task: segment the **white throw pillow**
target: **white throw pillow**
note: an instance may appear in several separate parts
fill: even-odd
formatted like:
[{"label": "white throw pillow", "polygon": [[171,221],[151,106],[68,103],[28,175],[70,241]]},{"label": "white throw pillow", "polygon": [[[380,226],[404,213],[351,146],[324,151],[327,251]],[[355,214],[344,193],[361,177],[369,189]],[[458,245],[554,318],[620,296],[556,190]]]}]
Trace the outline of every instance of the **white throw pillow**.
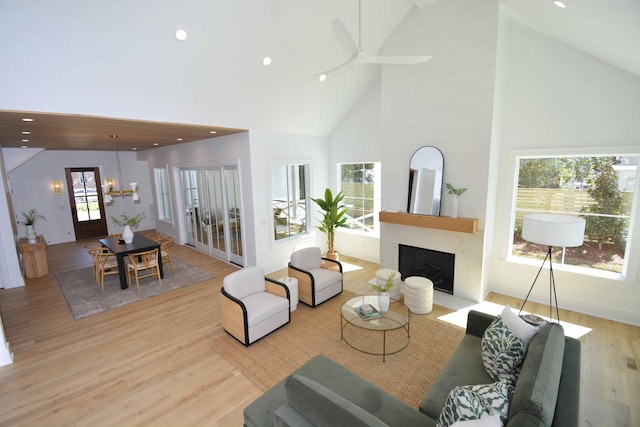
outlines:
[{"label": "white throw pillow", "polygon": [[538,331],[538,328],[530,324],[525,321],[512,311],[509,305],[507,305],[502,312],[501,317],[506,326],[519,338],[528,346],[529,343],[533,337]]},{"label": "white throw pillow", "polygon": [[450,425],[450,427],[502,427],[503,425],[500,419],[500,414],[495,414],[478,420],[474,420],[458,421]]}]

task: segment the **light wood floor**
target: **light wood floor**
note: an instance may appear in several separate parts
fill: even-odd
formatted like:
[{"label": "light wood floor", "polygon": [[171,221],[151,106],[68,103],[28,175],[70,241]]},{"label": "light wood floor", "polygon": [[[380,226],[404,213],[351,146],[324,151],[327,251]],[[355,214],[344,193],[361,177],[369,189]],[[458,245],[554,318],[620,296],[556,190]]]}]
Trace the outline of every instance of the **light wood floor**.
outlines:
[{"label": "light wood floor", "polygon": [[[262,393],[217,352],[211,343],[222,332],[219,297],[223,277],[237,268],[186,247],[174,246],[173,253],[189,262],[218,275],[215,279],[77,321],[73,320],[53,273],[91,265],[91,261],[79,242],[48,247],[49,264],[52,273],[42,278],[27,280],[26,287],[0,290],[0,308],[7,337],[14,353],[14,364],[0,368],[0,425],[59,426],[150,426],[242,426],[242,409]],[[640,375],[637,362],[640,357],[640,328],[562,310],[561,319],[593,329],[581,339],[583,345],[581,401],[582,426],[640,426]],[[359,269],[346,273],[345,288],[370,293],[366,282],[374,276],[378,265],[342,256],[343,261]],[[521,301],[492,293],[487,299],[498,304],[519,306]],[[438,306],[428,317],[436,318],[452,311]],[[286,276],[286,270],[269,275],[275,278]]]}]

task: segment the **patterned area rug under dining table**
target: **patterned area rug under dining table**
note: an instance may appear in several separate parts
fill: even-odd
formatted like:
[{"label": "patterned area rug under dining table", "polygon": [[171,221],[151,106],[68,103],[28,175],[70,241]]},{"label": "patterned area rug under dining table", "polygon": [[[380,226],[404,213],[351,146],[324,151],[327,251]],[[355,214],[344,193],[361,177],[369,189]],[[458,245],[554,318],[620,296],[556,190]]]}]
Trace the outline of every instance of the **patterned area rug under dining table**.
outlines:
[{"label": "patterned area rug under dining table", "polygon": [[94,268],[90,267],[56,274],[56,278],[73,316],[75,320],[93,315],[128,304],[214,278],[216,275],[186,262],[176,256],[172,256],[175,272],[172,272],[169,264],[164,264],[164,276],[161,287],[154,278],[140,279],[140,293],[136,291],[135,281],[129,289],[121,289],[118,275],[110,275],[105,277],[104,293],[92,274]]}]

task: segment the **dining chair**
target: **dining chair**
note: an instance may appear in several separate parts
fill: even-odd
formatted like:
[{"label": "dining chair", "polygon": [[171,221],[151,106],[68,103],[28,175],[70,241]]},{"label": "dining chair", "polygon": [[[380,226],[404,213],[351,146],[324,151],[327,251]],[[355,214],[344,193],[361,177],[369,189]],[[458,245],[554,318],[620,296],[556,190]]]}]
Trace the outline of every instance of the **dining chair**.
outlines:
[{"label": "dining chair", "polygon": [[158,247],[151,250],[137,253],[128,254],[127,273],[127,282],[128,286],[131,286],[131,276],[134,275],[136,282],[137,292],[139,292],[139,280],[143,278],[152,277],[156,277],[161,287],[161,279],[159,266],[157,260],[159,251]]},{"label": "dining chair", "polygon": [[174,267],[170,252],[173,245],[173,238],[169,236],[163,236],[154,240],[161,245],[161,258],[163,263],[169,263],[171,267],[172,272],[175,273]]},{"label": "dining chair", "polygon": [[95,251],[97,260],[96,267],[95,271],[96,279],[101,286],[102,291],[104,291],[104,280],[105,276],[110,275],[115,275],[119,273],[117,261],[110,250],[106,248],[95,248],[91,251]]},{"label": "dining chair", "polygon": [[92,274],[98,283],[98,269],[99,261],[98,250],[103,247],[97,244],[92,244],[88,243],[83,245],[83,248],[87,249],[88,254],[92,257]]}]

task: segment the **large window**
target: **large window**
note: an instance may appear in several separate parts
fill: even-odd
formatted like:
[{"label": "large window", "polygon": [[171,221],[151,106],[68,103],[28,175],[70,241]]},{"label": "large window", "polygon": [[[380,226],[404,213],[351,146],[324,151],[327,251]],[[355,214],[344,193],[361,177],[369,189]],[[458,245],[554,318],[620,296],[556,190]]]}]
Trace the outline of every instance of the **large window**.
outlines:
[{"label": "large window", "polygon": [[273,167],[272,180],[272,206],[274,237],[277,240],[283,239],[307,233],[307,229],[309,209],[309,200],[308,196],[309,190],[309,164],[285,164]]},{"label": "large window", "polygon": [[549,213],[573,215],[585,218],[586,226],[583,246],[575,248],[553,248],[554,262],[623,274],[627,261],[625,255],[628,248],[628,240],[638,165],[638,156],[611,155],[607,156],[561,157],[523,157],[518,159],[517,166],[518,174],[514,216],[515,224],[512,246],[512,255],[528,258],[544,258],[548,248],[524,241],[521,236],[523,216],[529,213]]},{"label": "large window", "polygon": [[154,170],[156,190],[156,194],[158,203],[158,218],[161,220],[170,221],[172,220],[171,209],[171,203],[167,169],[165,168],[155,168]]},{"label": "large window", "polygon": [[370,163],[345,163],[339,164],[340,176],[340,189],[345,195],[343,202],[347,208],[347,214],[348,218],[347,226],[352,230],[367,233],[372,233],[376,234],[379,232],[378,213],[380,209],[380,162],[372,162]]}]

